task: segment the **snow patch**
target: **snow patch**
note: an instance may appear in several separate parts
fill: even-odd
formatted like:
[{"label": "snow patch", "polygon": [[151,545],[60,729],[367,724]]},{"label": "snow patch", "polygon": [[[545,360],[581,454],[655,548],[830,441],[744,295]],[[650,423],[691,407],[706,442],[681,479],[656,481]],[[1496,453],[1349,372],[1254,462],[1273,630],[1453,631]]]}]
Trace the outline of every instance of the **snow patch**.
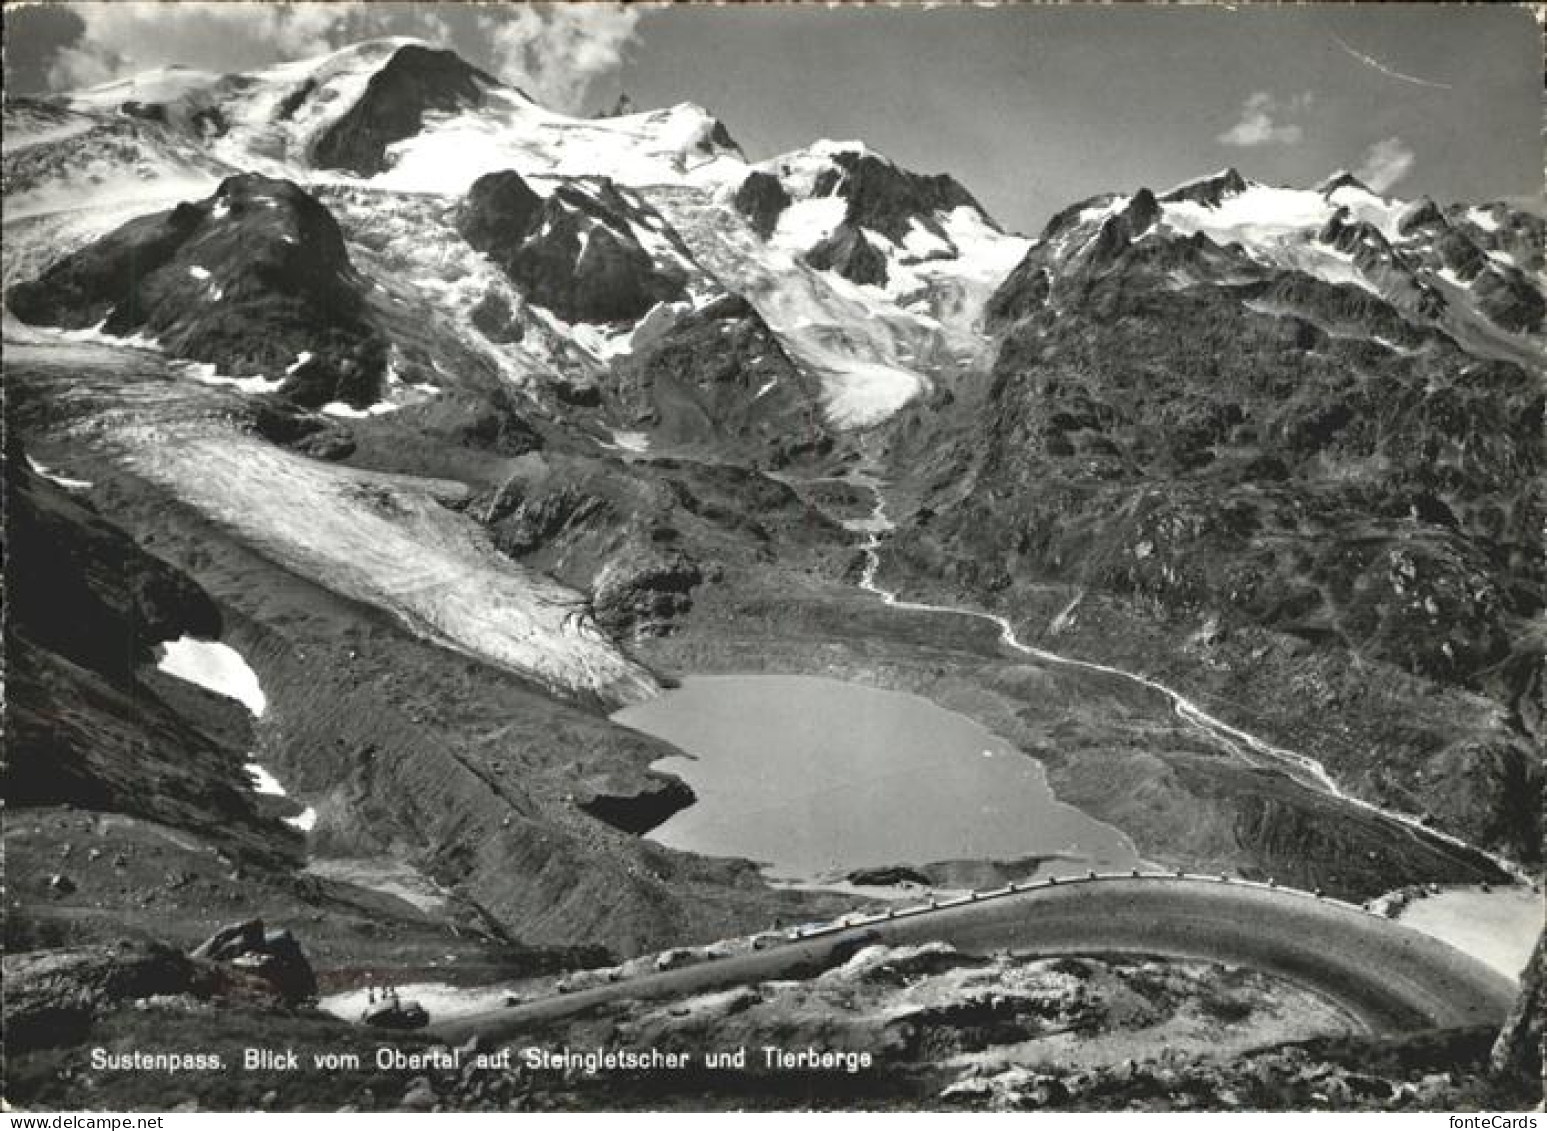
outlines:
[{"label": "snow patch", "polygon": [[648,451],[650,446],[648,433],[637,431],[611,430],[612,446],[619,450],[635,453],[643,453]]},{"label": "snow patch", "polygon": [[1480,208],[1472,208],[1466,215],[1466,219],[1484,231],[1493,232],[1499,230],[1500,224],[1488,210]]},{"label": "snow patch", "polygon": [[157,667],[161,671],[220,695],[240,701],[255,717],[261,717],[266,709],[266,699],[256,674],[237,649],[221,642],[184,636],[161,645]]},{"label": "snow patch", "polygon": [[778,224],[769,241],[770,245],[781,250],[806,252],[831,235],[843,221],[847,207],[846,200],[838,195],[793,201],[780,215]]},{"label": "snow patch", "polygon": [[254,792],[261,794],[284,797],[288,796],[287,792],[274,776],[258,763],[252,762],[244,764],[244,769],[252,779]]},{"label": "snow patch", "polygon": [[363,409],[359,409],[342,402],[335,401],[323,405],[319,411],[325,415],[348,419],[364,419],[397,411],[405,406],[399,404],[380,402],[370,405]]},{"label": "snow patch", "polygon": [[284,384],[283,379],[272,379],[259,375],[238,378],[220,374],[212,363],[186,362],[174,367],[185,376],[207,385],[230,387],[247,394],[261,394],[277,392]]}]

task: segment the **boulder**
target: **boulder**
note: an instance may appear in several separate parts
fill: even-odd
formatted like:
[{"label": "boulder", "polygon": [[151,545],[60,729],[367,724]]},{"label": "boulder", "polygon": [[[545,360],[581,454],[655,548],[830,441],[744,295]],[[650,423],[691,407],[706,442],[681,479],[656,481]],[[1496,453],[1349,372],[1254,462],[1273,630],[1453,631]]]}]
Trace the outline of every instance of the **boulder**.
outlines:
[{"label": "boulder", "polygon": [[288,930],[265,930],[262,920],[254,919],[223,927],[191,952],[191,957],[230,965],[257,978],[285,1002],[299,1002],[314,998],[318,992],[315,974],[300,944]]}]

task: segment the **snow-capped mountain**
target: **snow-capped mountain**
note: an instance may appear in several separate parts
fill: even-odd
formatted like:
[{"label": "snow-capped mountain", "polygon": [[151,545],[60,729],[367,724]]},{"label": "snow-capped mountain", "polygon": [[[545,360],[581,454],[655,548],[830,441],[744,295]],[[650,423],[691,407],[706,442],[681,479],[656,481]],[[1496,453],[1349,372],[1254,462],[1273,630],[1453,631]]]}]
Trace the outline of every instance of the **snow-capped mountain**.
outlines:
[{"label": "snow-capped mountain", "polygon": [[[560,368],[587,385],[633,342],[635,327],[647,313],[655,330],[730,289],[749,299],[792,356],[818,381],[828,421],[839,428],[874,424],[923,391],[983,358],[982,314],[989,295],[1015,268],[1055,272],[1132,227],[1131,239],[1200,235],[1221,249],[1239,245],[1242,272],[1288,272],[1359,287],[1419,317],[1518,357],[1542,323],[1541,222],[1503,207],[1451,208],[1383,199],[1343,173],[1312,190],[1273,188],[1228,171],[1157,194],[1145,191],[1086,202],[1058,216],[1036,244],[1002,232],[966,189],[948,177],[910,173],[859,142],[824,142],[756,164],[749,164],[722,123],[694,104],[609,118],[579,119],[553,112],[450,53],[413,40],[388,38],[238,76],[174,67],[6,110],[7,283],[34,276],[50,258],[98,237],[130,216],[209,195],[225,177],[250,171],[302,184],[337,214],[348,241],[394,260],[379,266],[361,255],[364,274],[405,276],[456,329],[502,323],[484,354],[509,380],[532,383]],[[544,220],[522,238],[544,242],[495,270],[468,261],[454,212],[481,177],[517,174],[529,195],[546,199]],[[632,261],[639,294],[579,317],[572,301],[533,296],[535,261],[576,271],[587,253],[608,266]],[[682,280],[667,288],[641,282],[668,276]],[[620,206],[640,219],[619,225]],[[665,273],[638,269],[657,260]]]},{"label": "snow-capped mountain", "polygon": [[1427,198],[1410,202],[1379,196],[1348,173],[1338,173],[1312,189],[1275,187],[1250,181],[1229,169],[1157,194],[1148,189],[1099,197],[1073,206],[1052,219],[998,299],[997,317],[1024,310],[1025,301],[1052,301],[1054,286],[1104,271],[1129,247],[1144,247],[1149,260],[1166,268],[1175,287],[1274,283],[1279,290],[1296,288],[1295,279],[1362,291],[1375,302],[1360,319],[1371,336],[1379,337],[1375,325],[1395,319],[1415,330],[1439,328],[1478,353],[1540,363],[1547,358],[1542,333],[1547,301],[1547,262],[1542,251],[1547,227],[1540,218],[1502,205],[1441,207]]},{"label": "snow-capped mountain", "polygon": [[[15,580],[6,802],[20,801],[17,937],[34,945],[174,930],[192,946],[228,914],[305,922],[334,976],[470,980],[478,969],[531,973],[838,916],[871,884],[961,887],[1127,866],[1085,845],[1017,860],[915,860],[812,877],[845,892],[761,883],[755,862],[682,851],[644,836],[709,795],[670,773],[675,747],[612,719],[683,675],[763,672],[846,679],[933,697],[1038,762],[1018,768],[1132,845],[1133,858],[1361,900],[1420,884],[1501,883],[1540,861],[1546,563],[1540,481],[1547,273],[1542,219],[1504,204],[1392,200],[1342,172],[1311,188],[1272,187],[1227,170],[1170,188],[1128,186],[1063,208],[1034,239],[1004,230],[950,174],[912,171],[860,142],[824,140],[761,160],[708,111],[692,103],[589,120],[561,114],[432,44],[393,38],[238,75],[176,67],[4,108],[4,308],[8,583]],[[217,639],[263,696],[262,718],[187,683],[169,656],[208,653]],[[797,832],[813,807],[756,768],[744,777]],[[182,1007],[166,994],[154,1011],[121,1010],[138,1029]],[[1084,1011],[1083,979],[1058,968],[1062,994]],[[888,767],[857,761],[860,788]]]},{"label": "snow-capped mountain", "polygon": [[[275,402],[287,444],[306,454],[350,451],[370,426],[489,428],[509,446],[552,427],[606,450],[689,452],[774,466],[829,448],[847,431],[881,424],[932,389],[946,394],[991,364],[1005,334],[1030,317],[1064,308],[1116,272],[1125,288],[1206,289],[1249,310],[1306,319],[1326,333],[1412,352],[1441,337],[1473,355],[1541,366],[1544,296],[1543,221],[1500,205],[1451,206],[1386,199],[1343,173],[1310,190],[1263,186],[1229,170],[1170,189],[1099,196],[1061,211],[1035,241],[1004,232],[958,181],[907,170],[860,142],[825,141],[754,164],[710,113],[693,104],[591,120],[558,114],[443,49],[393,38],[236,76],[174,67],[62,96],[7,103],[5,136],[7,317],[91,341],[129,340],[156,348],[190,380]],[[573,668],[630,684],[615,658],[592,657]],[[435,616],[409,602],[398,611],[421,620]]]}]

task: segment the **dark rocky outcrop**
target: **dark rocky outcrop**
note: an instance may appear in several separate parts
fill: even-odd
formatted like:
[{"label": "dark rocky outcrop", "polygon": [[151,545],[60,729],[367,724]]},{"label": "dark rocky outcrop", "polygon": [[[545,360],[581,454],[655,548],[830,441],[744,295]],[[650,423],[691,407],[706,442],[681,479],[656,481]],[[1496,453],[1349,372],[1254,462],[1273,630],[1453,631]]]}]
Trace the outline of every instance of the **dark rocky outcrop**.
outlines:
[{"label": "dark rocky outcrop", "polygon": [[1408,206],[1398,217],[1397,228],[1399,235],[1406,237],[1418,231],[1433,232],[1442,231],[1447,225],[1443,212],[1432,199],[1425,197]]},{"label": "dark rocky outcrop", "polygon": [[854,228],[868,228],[898,242],[904,239],[915,221],[943,238],[933,214],[966,206],[989,218],[972,194],[949,175],[923,175],[906,170],[870,151],[841,150],[831,154],[832,167],[816,177],[812,196],[840,195],[848,201],[843,222]]},{"label": "dark rocky outcrop", "polygon": [[634,225],[652,228],[687,261],[688,255],[656,213],[637,200],[626,196],[605,178],[561,185],[547,198],[540,197],[512,170],[482,176],[472,186],[458,216],[458,229],[471,246],[489,256],[528,300],[571,322],[609,322],[637,320],[658,303],[674,301],[685,293],[686,272],[681,262],[661,261],[643,246]]},{"label": "dark rocky outcrop", "polygon": [[1489,1064],[1496,1075],[1516,1081],[1531,1090],[1538,1102],[1541,1098],[1547,1061],[1547,984],[1547,934],[1539,936],[1531,957],[1521,975],[1519,997],[1493,1047]]},{"label": "dark rocky outcrop", "polygon": [[857,284],[884,286],[888,276],[886,257],[859,230],[848,223],[843,223],[830,235],[808,251],[804,257],[807,263],[820,270],[831,270]]},{"label": "dark rocky outcrop", "polygon": [[705,580],[699,564],[683,553],[641,548],[635,548],[614,557],[597,577],[593,599],[598,623],[615,634],[655,635],[668,631],[672,621],[691,608],[693,590]]},{"label": "dark rocky outcrop", "polygon": [[780,180],[772,174],[755,169],[740,185],[732,200],[734,207],[747,218],[754,230],[766,240],[777,227],[781,214],[791,204],[791,199]]},{"label": "dark rocky outcrop", "polygon": [[783,465],[832,443],[821,416],[819,388],[791,359],[769,326],[744,298],[728,294],[677,319],[615,363],[608,385],[609,398],[620,418],[646,426],[661,443],[721,450],[739,461]]},{"label": "dark rocky outcrop", "polygon": [[4,790],[8,806],[18,807],[62,804],[133,814],[201,833],[236,853],[265,861],[288,859],[283,828],[261,817],[242,769],[245,714],[233,737],[211,722],[228,702],[190,688],[186,700],[217,700],[197,708],[197,719],[160,696],[140,677],[158,642],[185,634],[218,637],[222,619],[206,592],[178,570],[146,553],[127,536],[53,484],[30,473],[15,443],[5,464],[8,592],[5,639],[8,661]]},{"label": "dark rocky outcrop", "polygon": [[1547,301],[1519,270],[1493,267],[1477,276],[1473,284],[1474,299],[1479,310],[1494,324],[1511,333],[1520,334],[1535,334],[1540,332],[1547,317]]},{"label": "dark rocky outcrop", "polygon": [[1316,191],[1325,196],[1329,196],[1342,188],[1351,188],[1357,191],[1374,195],[1367,185],[1350,171],[1340,170],[1316,186]]},{"label": "dark rocky outcrop", "polygon": [[266,930],[261,919],[252,919],[221,928],[190,952],[193,958],[231,965],[267,983],[283,1001],[300,1002],[317,996],[317,980],[310,963],[300,945],[288,929]]},{"label": "dark rocky outcrop", "polygon": [[[411,45],[401,46],[371,78],[358,102],[319,137],[310,154],[312,162],[320,168],[344,169],[368,177],[386,169],[386,148],[396,142],[412,136],[421,128],[425,112],[450,112],[482,105],[486,89],[500,85],[497,80],[462,60],[454,52]],[[288,105],[288,112],[293,115],[299,101]],[[303,100],[309,92],[295,92]]]},{"label": "dark rocky outcrop", "polygon": [[659,826],[676,813],[694,803],[696,798],[689,786],[680,779],[668,775],[651,772],[636,787],[625,793],[600,790],[576,798],[576,805],[588,814],[620,830],[636,835],[642,835]]},{"label": "dark rocky outcrop", "polygon": [[285,400],[274,398],[255,403],[252,410],[252,427],[257,433],[270,442],[318,459],[337,460],[346,458],[354,452],[356,445],[351,431],[333,419],[301,409]]},{"label": "dark rocky outcrop", "polygon": [[526,331],[507,298],[492,289],[485,294],[471,310],[469,316],[474,326],[491,341],[500,344],[512,344],[522,340]]},{"label": "dark rocky outcrop", "polygon": [[480,393],[450,390],[401,411],[396,422],[462,446],[507,457],[513,457],[543,447],[543,439],[517,405],[514,394],[497,387]]},{"label": "dark rocky outcrop", "polygon": [[[418,1001],[401,1001],[393,994],[367,1008],[361,1019],[364,1024],[377,1028],[400,1031],[409,1031],[423,1028],[430,1020],[428,1013]],[[410,1107],[414,1105],[404,1103]]]},{"label": "dark rocky outcrop", "polygon": [[220,634],[221,616],[208,595],[182,572],[143,551],[128,536],[60,488],[27,470],[20,446],[13,446],[5,463],[7,571],[7,629],[75,664],[121,681],[129,678],[137,666],[153,661],[155,644],[186,634],[215,639]]},{"label": "dark rocky outcrop", "polygon": [[337,399],[360,407],[376,401],[387,353],[386,341],[373,327],[337,223],[322,204],[292,182],[246,174],[227,178],[210,198],[132,221],[52,265],[38,279],[13,286],[5,298],[13,313],[26,322],[74,329],[101,324],[108,335],[149,335],[172,356],[210,363],[228,375],[287,376],[284,390],[298,403],[314,407]]},{"label": "dark rocky outcrop", "polygon": [[1160,196],[1162,202],[1190,202],[1210,207],[1216,207],[1229,197],[1240,194],[1246,190],[1247,183],[1238,171],[1232,167],[1213,176],[1187,183]]}]

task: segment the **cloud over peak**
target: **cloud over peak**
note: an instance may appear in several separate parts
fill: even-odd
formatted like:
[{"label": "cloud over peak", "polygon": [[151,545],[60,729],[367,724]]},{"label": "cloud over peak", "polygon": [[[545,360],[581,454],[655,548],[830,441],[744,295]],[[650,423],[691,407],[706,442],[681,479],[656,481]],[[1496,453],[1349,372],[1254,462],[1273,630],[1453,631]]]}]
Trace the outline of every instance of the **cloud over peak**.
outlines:
[{"label": "cloud over peak", "polygon": [[399,3],[285,3],[205,2],[80,3],[70,7],[85,26],[78,38],[56,51],[47,68],[49,86],[55,90],[76,89],[176,63],[216,72],[240,72],[330,51],[359,40],[385,36],[413,36],[452,47],[471,61],[515,82],[556,109],[576,112],[593,82],[621,66],[625,49],[634,38],[639,12],[613,4],[434,5]]},{"label": "cloud over peak", "polygon": [[494,71],[502,77],[517,84],[544,103],[562,110],[578,110],[584,95],[594,80],[622,66],[624,50],[633,39],[640,12],[617,4],[577,3],[563,4],[543,10],[528,6],[501,9],[499,14],[481,17],[479,24],[488,39]]},{"label": "cloud over peak", "polygon": [[1416,159],[1415,153],[1400,137],[1392,136],[1372,144],[1366,151],[1355,175],[1375,193],[1384,193],[1405,177],[1411,171]]},{"label": "cloud over peak", "polygon": [[1249,95],[1243,104],[1239,120],[1230,128],[1217,136],[1217,141],[1225,145],[1240,147],[1253,147],[1267,145],[1297,145],[1305,134],[1302,127],[1295,119],[1307,112],[1314,101],[1312,93],[1306,92],[1283,101],[1269,92],[1256,92]]}]

